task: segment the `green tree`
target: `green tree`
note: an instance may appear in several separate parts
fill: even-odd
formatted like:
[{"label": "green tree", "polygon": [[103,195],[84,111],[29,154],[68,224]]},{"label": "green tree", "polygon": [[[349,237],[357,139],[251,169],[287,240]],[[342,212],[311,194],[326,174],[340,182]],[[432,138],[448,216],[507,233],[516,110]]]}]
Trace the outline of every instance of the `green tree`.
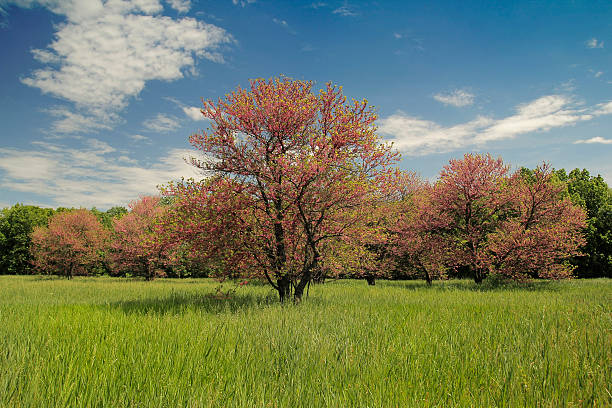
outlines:
[{"label": "green tree", "polygon": [[[577,267],[574,273],[578,278],[605,277],[612,277],[612,191],[600,175],[593,176],[585,169],[576,168],[568,173],[564,169],[554,170],[555,175],[558,181],[566,183],[567,188],[566,192],[574,203],[583,207],[587,215],[587,225],[585,229],[586,244],[581,248],[582,256],[573,258],[572,263]],[[533,175],[533,170],[522,168],[521,172],[525,175]]]},{"label": "green tree", "polygon": [[99,210],[95,207],[92,208],[91,211],[98,219],[100,222],[106,229],[111,230],[113,229],[113,220],[120,218],[124,215],[129,211],[124,207],[116,206],[111,208],[104,212]]},{"label": "green tree", "polygon": [[575,259],[574,262],[577,266],[576,275],[580,277],[612,277],[612,193],[604,179],[599,175],[594,177],[585,169],[576,168],[567,175],[564,169],[556,171],[558,178],[567,183],[568,192],[573,201],[583,207],[587,213],[586,243],[582,250],[584,256]]},{"label": "green tree", "polygon": [[0,274],[26,274],[30,272],[32,263],[32,257],[30,253],[31,241],[31,235],[35,227],[47,225],[49,219],[53,214],[55,210],[48,208],[41,208],[36,206],[17,204],[15,206],[1,210],[0,213]]}]

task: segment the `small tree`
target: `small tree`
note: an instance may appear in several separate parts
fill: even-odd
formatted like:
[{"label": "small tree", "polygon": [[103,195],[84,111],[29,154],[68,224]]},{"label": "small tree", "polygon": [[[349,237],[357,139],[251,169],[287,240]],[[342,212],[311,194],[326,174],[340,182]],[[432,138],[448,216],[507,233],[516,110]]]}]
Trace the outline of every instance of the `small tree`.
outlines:
[{"label": "small tree", "polygon": [[432,188],[429,184],[421,183],[413,193],[405,197],[401,202],[401,210],[391,228],[393,233],[391,247],[396,259],[396,268],[406,270],[409,276],[426,279],[427,285],[431,285],[433,280],[446,277],[445,269],[449,258],[450,248],[450,241],[440,234],[441,228],[445,228],[448,224],[445,219],[436,214],[432,207]]},{"label": "small tree", "polygon": [[[213,122],[209,131],[190,136],[191,144],[204,154],[205,160],[192,159],[194,165],[215,176],[216,181],[230,189],[222,191],[223,199],[217,199],[216,192],[206,189],[202,199],[192,196],[194,208],[200,208],[195,202],[215,202],[221,214],[232,214],[231,226],[240,225],[241,230],[232,230],[234,238],[228,241],[239,245],[223,252],[245,253],[241,258],[247,269],[265,278],[278,291],[281,301],[293,296],[295,300],[300,300],[307,285],[321,268],[324,255],[322,249],[328,240],[341,239],[355,222],[349,215],[380,187],[380,181],[392,171],[389,166],[399,158],[389,145],[381,144],[375,132],[375,113],[365,100],[348,103],[341,90],[330,84],[316,95],[312,91],[312,83],[285,79],[251,80],[250,90],[238,89],[217,102],[205,101],[202,113]],[[218,245],[207,242],[200,251],[213,256]],[[191,234],[185,230],[185,236],[189,241]],[[216,239],[213,234],[208,241]]]},{"label": "small tree", "polygon": [[53,209],[26,205],[16,204],[15,206],[0,210],[0,274],[26,274],[31,272],[32,263],[33,259],[31,253],[31,237],[34,227],[47,226],[49,218],[54,214]]},{"label": "small tree", "polygon": [[114,232],[111,246],[112,258],[114,266],[118,271],[144,277],[148,280],[154,279],[166,264],[166,255],[165,247],[157,236],[155,228],[156,224],[164,212],[166,207],[160,206],[160,197],[145,196],[136,201],[129,204],[130,212],[120,218],[113,219]]},{"label": "small tree", "polygon": [[579,247],[585,243],[583,232],[585,226],[586,214],[582,208],[573,204],[569,198],[562,195],[566,188],[565,183],[556,181],[548,165],[543,165],[535,170],[531,177],[527,177],[520,171],[514,174],[507,183],[507,187],[513,200],[512,210],[501,222],[497,230],[489,236],[489,249],[492,257],[488,259],[489,269],[510,278],[536,277],[547,278],[563,278],[570,277],[575,267],[568,262],[569,258],[579,254]]},{"label": "small tree", "polygon": [[32,252],[35,267],[42,273],[64,275],[70,280],[74,275],[86,275],[101,260],[101,256],[108,241],[109,233],[92,213],[84,208],[55,214],[49,221],[48,227],[36,227],[32,234]]}]

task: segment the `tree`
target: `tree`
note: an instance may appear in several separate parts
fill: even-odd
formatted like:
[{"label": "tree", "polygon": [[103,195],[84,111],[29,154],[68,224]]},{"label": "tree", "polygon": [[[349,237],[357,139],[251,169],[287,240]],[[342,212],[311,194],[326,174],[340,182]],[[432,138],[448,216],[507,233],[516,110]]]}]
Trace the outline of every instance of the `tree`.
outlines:
[{"label": "tree", "polygon": [[112,230],[113,226],[113,220],[121,217],[129,211],[124,207],[116,206],[111,208],[104,212],[101,211],[94,207],[90,211],[95,215],[105,228]]},{"label": "tree", "polygon": [[[353,215],[360,214],[356,209],[363,205],[364,199],[380,188],[384,178],[394,172],[389,166],[399,158],[389,145],[381,144],[375,130],[376,113],[365,100],[348,103],[339,88],[329,84],[317,94],[312,93],[312,83],[285,79],[251,80],[249,90],[239,88],[217,102],[204,101],[202,113],[213,122],[210,130],[190,136],[191,144],[205,155],[203,160],[192,159],[192,164],[213,176],[212,189],[207,186],[201,188],[201,195],[183,195],[194,202],[183,205],[204,210],[202,205],[214,203],[222,217],[207,220],[207,229],[231,231],[231,236],[222,236],[231,249],[219,251],[220,245],[212,242],[217,237],[210,234],[208,242],[193,240],[203,245],[198,249],[212,257],[218,257],[220,253],[240,254],[241,264],[252,273],[262,276],[278,291],[281,302],[293,296],[296,301],[300,300],[307,285],[325,264],[323,248],[328,241],[343,238],[354,223]],[[201,228],[190,225],[192,229],[182,228],[181,232],[188,241],[202,232]],[[199,187],[185,186],[183,191],[175,185],[170,187],[169,194],[196,191]]]},{"label": "tree", "polygon": [[439,181],[434,185],[431,199],[432,213],[424,230],[443,239],[452,256],[447,259],[447,266],[463,269],[479,283],[491,272],[515,279],[531,277],[563,278],[571,275],[572,268],[564,261],[578,253],[578,248],[583,242],[581,233],[585,217],[584,212],[562,195],[565,187],[562,183],[556,183],[548,166],[541,166],[529,177],[520,171],[512,175],[508,175],[508,168],[501,159],[494,159],[490,156],[466,154],[462,160],[453,160],[442,170]]},{"label": "tree", "polygon": [[108,242],[109,233],[92,213],[84,208],[55,214],[49,221],[48,227],[36,227],[32,234],[32,253],[35,267],[42,273],[64,275],[69,279],[78,274],[85,275],[98,263]]},{"label": "tree", "polygon": [[572,263],[577,266],[576,273],[577,277],[612,277],[612,192],[600,174],[596,177],[590,175],[586,169],[574,169],[568,175],[563,168],[554,172],[561,181],[567,182],[567,191],[573,202],[583,207],[587,214],[587,226],[585,230],[586,243],[581,249],[583,256],[572,259]]},{"label": "tree", "polygon": [[431,286],[433,279],[440,279],[446,277],[445,268],[449,255],[451,242],[439,234],[441,227],[446,227],[447,223],[444,219],[434,212],[432,206],[432,186],[426,183],[420,183],[411,193],[406,195],[400,202],[400,210],[394,224],[390,226],[392,232],[391,249],[395,256],[395,269],[402,269],[404,273],[408,271],[408,276],[422,278]]},{"label": "tree", "polygon": [[156,235],[155,226],[165,210],[165,207],[161,206],[159,197],[146,196],[129,204],[130,212],[120,218],[113,219],[113,225],[114,231],[111,246],[111,255],[114,266],[119,272],[140,276],[144,276],[147,280],[151,280],[160,275],[166,263],[166,255],[165,247]]},{"label": "tree", "polygon": [[532,177],[526,177],[519,171],[508,180],[506,187],[512,198],[512,211],[501,219],[501,223],[496,231],[489,238],[489,248],[491,255],[489,269],[510,278],[519,279],[526,277],[554,278],[556,279],[570,277],[575,267],[568,262],[571,257],[580,254],[579,249],[584,243],[583,230],[585,226],[586,214],[582,208],[573,204],[569,198],[562,195],[566,188],[565,183],[556,180],[548,165],[544,165],[535,169]]},{"label": "tree", "polygon": [[17,204],[10,208],[6,208],[0,211],[0,274],[26,274],[30,272],[31,268],[32,258],[30,250],[31,244],[31,235],[35,227],[40,226],[46,226],[50,217],[53,213],[53,210],[49,208],[41,208],[34,206]]}]

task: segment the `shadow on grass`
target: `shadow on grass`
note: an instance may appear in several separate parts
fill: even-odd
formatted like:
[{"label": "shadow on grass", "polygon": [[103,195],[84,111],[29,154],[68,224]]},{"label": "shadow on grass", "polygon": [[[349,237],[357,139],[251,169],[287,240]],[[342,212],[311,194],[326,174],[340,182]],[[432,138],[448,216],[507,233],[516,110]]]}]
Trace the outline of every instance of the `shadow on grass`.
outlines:
[{"label": "shadow on grass", "polygon": [[560,290],[555,281],[545,280],[533,280],[525,282],[503,281],[491,281],[485,280],[480,284],[476,284],[473,280],[461,279],[463,280],[439,281],[435,281],[432,285],[428,285],[425,281],[414,280],[410,281],[386,281],[395,286],[414,291],[419,290],[424,290],[447,291],[452,290],[480,292],[511,291],[531,291],[535,292],[542,291],[551,291],[555,292]]},{"label": "shadow on grass", "polygon": [[110,307],[122,310],[125,314],[158,314],[162,315],[167,314],[177,314],[182,313],[188,310],[197,310],[212,314],[227,313],[236,313],[242,310],[253,308],[261,308],[279,304],[278,297],[273,294],[264,295],[248,294],[241,294],[221,295],[209,292],[210,293],[172,293],[167,296],[115,302],[109,304]]}]

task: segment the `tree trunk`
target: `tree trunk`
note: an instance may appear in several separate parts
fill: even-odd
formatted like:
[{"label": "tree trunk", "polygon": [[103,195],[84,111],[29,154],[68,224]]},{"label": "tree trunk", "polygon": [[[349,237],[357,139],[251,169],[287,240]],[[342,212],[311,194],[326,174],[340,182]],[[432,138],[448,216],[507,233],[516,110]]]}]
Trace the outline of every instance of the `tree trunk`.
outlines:
[{"label": "tree trunk", "polygon": [[296,287],[294,293],[294,299],[295,303],[297,303],[301,302],[304,291],[306,287],[311,280],[311,272],[309,268],[308,270],[304,272],[300,281]]},{"label": "tree trunk", "polygon": [[476,284],[481,284],[484,278],[484,275],[480,270],[476,270],[474,274],[474,280]]},{"label": "tree trunk", "polygon": [[374,286],[375,284],[375,277],[370,275],[367,275],[365,278],[368,284],[369,285]]},{"label": "tree trunk", "polygon": [[432,280],[431,275],[427,272],[429,271],[425,270],[425,279],[428,286],[431,286],[432,284]]},{"label": "tree trunk", "polygon": [[277,280],[277,284],[279,295],[280,301],[283,303],[289,299],[291,295],[291,282],[288,275],[285,275],[278,279]]}]

